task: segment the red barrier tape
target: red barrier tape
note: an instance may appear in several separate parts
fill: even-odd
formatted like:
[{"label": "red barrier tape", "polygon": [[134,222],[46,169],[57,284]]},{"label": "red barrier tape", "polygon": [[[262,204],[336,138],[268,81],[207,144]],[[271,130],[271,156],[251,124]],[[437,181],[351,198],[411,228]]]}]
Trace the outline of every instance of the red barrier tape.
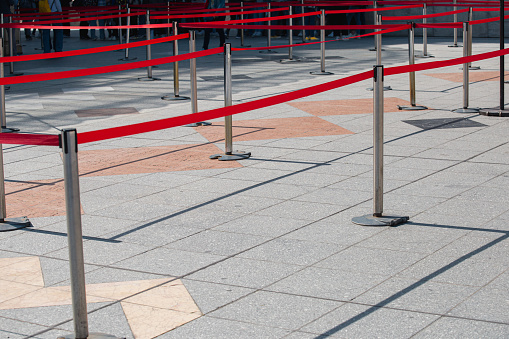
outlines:
[{"label": "red barrier tape", "polygon": [[[214,22],[202,23],[205,24],[230,24],[243,23],[262,22],[280,20],[292,18],[296,18],[309,16],[320,15],[322,11],[316,11],[314,12],[305,13],[299,14],[289,15],[269,17],[238,20],[215,21]],[[183,23],[178,26],[182,27],[186,27],[187,23]],[[191,25],[194,23],[188,23]]]},{"label": "red barrier tape", "polygon": [[370,12],[380,12],[394,10],[398,10],[416,8],[422,8],[422,5],[411,5],[407,6],[398,6],[394,7],[378,8],[358,9],[340,10],[328,10],[324,13],[329,14],[336,14],[349,13]]},{"label": "red barrier tape", "polygon": [[171,23],[158,24],[142,25],[123,25],[101,26],[62,26],[50,25],[30,24],[6,24],[0,25],[0,27],[9,28],[19,28],[42,29],[68,29],[72,30],[91,29],[126,29],[155,28],[163,28],[172,27]]},{"label": "red barrier tape", "polygon": [[[124,126],[82,133],[78,134],[78,142],[79,144],[92,142],[160,130],[192,123],[219,118],[244,112],[271,106],[313,95],[368,79],[372,77],[373,71],[370,70],[351,76],[326,83],[299,90],[249,102],[239,104],[222,108],[214,109],[198,113]],[[473,62],[502,55],[509,54],[509,49],[502,50],[448,60],[430,62],[426,63],[385,68],[384,72],[386,76],[432,69]]]},{"label": "red barrier tape", "polygon": [[[36,23],[31,22],[25,24],[30,25],[38,25],[42,24],[45,25],[52,24],[65,23],[89,21],[94,21],[104,19],[120,18],[127,17],[144,15],[144,12],[136,12],[134,13],[118,14],[114,15],[100,16],[81,18],[66,19],[50,20],[45,19],[47,18],[42,19],[38,18]],[[0,27],[8,27],[6,26],[0,25]]]},{"label": "red barrier tape", "polygon": [[160,58],[151,60],[139,61],[126,64],[122,64],[75,70],[58,72],[29,75],[23,75],[15,77],[0,78],[0,85],[4,85],[25,83],[42,81],[62,79],[92,75],[96,75],[101,74],[129,70],[179,61],[215,54],[223,53],[224,50],[221,46],[213,49],[201,51],[174,56]]},{"label": "red barrier tape", "polygon": [[415,26],[417,28],[462,28],[462,24],[463,25],[460,21],[460,23],[442,23],[424,24],[416,23]]},{"label": "red barrier tape", "polygon": [[[195,18],[199,18],[227,16],[238,15],[245,14],[243,15],[262,13],[275,12],[286,11],[290,9],[287,7],[282,7],[284,8],[266,9],[247,11],[232,12],[212,13],[207,13],[196,15],[198,14],[189,14],[169,15],[155,16],[151,16],[151,19],[164,19]],[[263,18],[260,18],[259,21]]]},{"label": "red barrier tape", "polygon": [[463,13],[465,13],[469,11],[469,9],[462,9],[460,10],[453,11],[438,13],[430,14],[426,15],[406,16],[386,16],[382,17],[383,21],[387,21],[391,20],[395,21],[402,20],[417,20],[427,18],[432,18],[446,16]]},{"label": "red barrier tape", "polygon": [[51,53],[27,55],[14,56],[10,57],[4,57],[0,58],[0,63],[40,60],[81,55],[91,54],[116,50],[128,48],[132,48],[155,44],[177,40],[188,38],[190,33],[180,34],[180,35],[141,41],[123,44],[122,44],[78,50]]},{"label": "red barrier tape", "polygon": [[325,30],[368,29],[385,29],[399,27],[402,25],[400,24],[372,25],[327,25],[323,26],[319,25],[252,25],[231,25],[219,23],[190,23],[188,24],[181,24],[180,27],[193,28],[220,28],[243,29],[261,29],[284,30]]},{"label": "red barrier tape", "polygon": [[[492,17],[494,18],[490,18],[484,19],[476,20],[469,22],[470,25],[474,25],[486,23],[492,22],[496,22],[500,21],[500,17]],[[509,15],[505,15],[504,18],[504,19],[508,19],[509,17]]]},{"label": "red barrier tape", "polygon": [[[338,40],[332,40],[314,42],[302,43],[290,45],[282,45],[262,47],[242,48],[232,48],[232,51],[258,50],[280,49],[283,48],[296,47],[323,43],[334,42],[338,42]],[[412,25],[402,25],[397,27],[385,30],[378,31],[365,34],[357,36],[353,36],[345,39],[352,39],[362,37],[366,37],[381,34],[389,33],[409,29]]]},{"label": "red barrier tape", "polygon": [[0,133],[0,144],[9,144],[30,145],[53,146],[59,146],[59,135],[49,135],[31,134],[13,133],[15,134],[5,133]]}]

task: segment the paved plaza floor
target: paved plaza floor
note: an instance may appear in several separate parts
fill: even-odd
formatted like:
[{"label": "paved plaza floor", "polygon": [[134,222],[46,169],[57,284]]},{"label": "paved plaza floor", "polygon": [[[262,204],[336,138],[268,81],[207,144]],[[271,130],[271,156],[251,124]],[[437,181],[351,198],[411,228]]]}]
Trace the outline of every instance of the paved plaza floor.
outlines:
[{"label": "paved plaza floor", "polygon": [[[79,145],[79,160],[89,331],[136,339],[162,338],[509,338],[509,119],[451,112],[463,105],[462,65],[417,72],[417,103],[429,109],[403,112],[396,106],[409,104],[409,75],[385,76],[385,120],[384,214],[407,215],[411,221],[396,227],[364,227],[353,224],[350,219],[373,212],[373,96],[371,79],[294,101],[233,115],[234,149],[253,153],[249,160],[222,162],[207,158],[224,150],[224,119],[211,120],[212,126],[179,127]],[[7,217],[28,216],[34,227],[0,234],[0,338],[56,338],[73,332],[62,160],[58,147],[3,145]],[[161,96],[173,94],[173,67],[169,64],[154,68],[153,75],[161,81],[138,81],[147,75],[145,69],[60,80],[14,85],[6,92],[7,126],[31,133],[59,134],[61,128],[74,127],[78,133],[172,117],[191,113],[191,101],[161,101]],[[242,103],[331,81],[371,69],[375,62],[372,37],[326,44],[326,70],[335,74],[315,76],[309,72],[320,71],[319,45],[295,47],[293,53],[301,62],[279,62],[289,56],[286,48],[273,53],[240,50],[233,53],[233,104]],[[197,59],[199,111],[224,106],[222,54]],[[14,71],[33,74],[120,64],[123,51],[76,57],[17,63]],[[499,104],[499,58],[474,63],[482,68],[470,71],[470,107],[493,107]],[[383,63],[386,67],[408,64],[407,38],[384,37]],[[429,38],[428,52],[436,58],[416,59],[418,63],[462,57],[462,48],[449,48],[450,38]],[[109,45],[114,41],[82,41],[75,33],[63,42],[65,50]],[[190,96],[189,61],[180,62],[180,96]],[[473,54],[496,50],[499,45],[495,39],[474,39]],[[172,55],[172,44],[154,46],[153,58]],[[39,53],[40,39],[24,42],[23,54]],[[145,47],[131,50],[129,56],[145,59]],[[265,46],[265,38],[247,38],[245,44]],[[181,54],[189,50],[187,41],[180,41]],[[239,47],[241,40],[230,38],[233,47]],[[273,44],[287,44],[285,39],[272,39]],[[218,38],[212,38],[211,47],[218,45]],[[418,38],[417,53],[423,51]]]}]

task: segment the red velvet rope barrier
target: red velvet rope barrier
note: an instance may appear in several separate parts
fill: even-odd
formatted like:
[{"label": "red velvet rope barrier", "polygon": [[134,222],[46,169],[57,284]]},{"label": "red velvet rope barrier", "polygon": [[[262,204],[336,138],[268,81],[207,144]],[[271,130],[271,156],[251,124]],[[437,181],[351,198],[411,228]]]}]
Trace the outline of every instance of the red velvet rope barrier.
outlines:
[{"label": "red velvet rope barrier", "polygon": [[334,14],[351,13],[372,12],[381,12],[385,11],[398,10],[416,8],[422,8],[422,5],[410,5],[408,6],[400,6],[394,7],[376,8],[359,9],[337,10],[328,10],[327,9],[326,14]]},{"label": "red velvet rope barrier", "polygon": [[319,25],[251,25],[231,25],[220,23],[190,23],[188,24],[181,24],[180,27],[193,28],[219,28],[242,29],[261,29],[284,30],[336,30],[359,29],[385,29],[399,27],[402,25],[400,24],[370,25],[327,25],[323,26]]},{"label": "red velvet rope barrier", "polygon": [[139,61],[126,64],[122,64],[75,70],[40,74],[27,75],[23,75],[15,77],[0,78],[0,85],[4,85],[26,83],[42,81],[54,80],[93,75],[129,70],[168,63],[186,60],[214,54],[222,53],[225,50],[221,47],[217,47],[217,48],[190,53],[174,56],[166,57],[150,60]]},{"label": "red velvet rope barrier", "polygon": [[10,144],[29,145],[52,146],[59,146],[59,135],[52,135],[32,134],[12,133],[14,134],[8,133],[0,133],[0,144]]},{"label": "red velvet rope barrier", "polygon": [[428,24],[416,23],[415,26],[417,28],[462,28],[463,26],[463,24],[461,22],[457,23],[451,22],[453,23],[436,23]]},{"label": "red velvet rope barrier", "polygon": [[111,51],[127,48],[132,48],[155,44],[189,38],[189,33],[186,33],[175,36],[160,38],[116,45],[99,47],[79,50],[67,51],[51,53],[27,55],[13,56],[4,57],[0,58],[0,63],[40,60],[47,59],[83,55]]},{"label": "red velvet rope barrier", "polygon": [[189,15],[189,14],[172,15],[168,16],[169,15],[157,16],[151,16],[151,18],[156,19],[163,19],[194,18],[198,18],[215,17],[235,15],[239,15],[243,14],[245,15],[249,14],[264,13],[273,12],[286,11],[290,9],[287,7],[283,7],[281,8],[256,10],[239,12],[230,12],[214,13],[194,14]]},{"label": "red velvet rope barrier", "polygon": [[426,18],[432,18],[446,16],[457,14],[459,14],[469,12],[469,9],[462,9],[460,10],[437,13],[424,15],[406,16],[383,16],[381,20],[386,21],[392,20],[390,21],[409,20],[418,20]]},{"label": "red velvet rope barrier", "polygon": [[[78,134],[78,144],[86,143],[160,130],[206,120],[214,119],[280,104],[348,85],[371,78],[373,75],[373,71],[366,71],[355,75],[291,92],[253,101],[187,115],[140,123],[126,126],[122,126],[106,129],[82,133]],[[509,54],[509,49],[502,50],[448,60],[431,62],[419,64],[391,67],[385,68],[384,72],[386,76],[432,69],[468,63],[495,57],[502,55]]]}]

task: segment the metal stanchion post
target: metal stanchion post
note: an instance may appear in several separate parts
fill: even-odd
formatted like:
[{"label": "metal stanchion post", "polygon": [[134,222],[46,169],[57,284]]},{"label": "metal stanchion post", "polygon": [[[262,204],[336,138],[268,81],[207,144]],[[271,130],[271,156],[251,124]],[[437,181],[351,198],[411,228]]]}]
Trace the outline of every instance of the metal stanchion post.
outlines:
[{"label": "metal stanchion post", "polygon": [[[119,40],[119,44],[123,44],[123,37],[122,30],[120,27],[118,30]],[[119,26],[123,25],[122,24],[122,17],[119,16]],[[119,5],[119,15],[123,14],[122,13],[121,5]],[[120,49],[119,51],[121,51]]]},{"label": "metal stanchion post", "polygon": [[[420,55],[416,55],[417,58],[430,58],[435,56],[429,55],[428,56],[427,49],[427,28],[424,27],[423,30],[423,53]],[[423,4],[423,16],[427,15],[427,5],[425,4]],[[423,19],[423,24],[427,24],[427,19],[425,16]]]},{"label": "metal stanchion post", "polygon": [[[251,45],[244,45],[244,29],[241,29],[241,47],[251,47]],[[240,17],[243,22],[244,18],[244,2],[240,2],[241,10],[241,12]]]},{"label": "metal stanchion post", "polygon": [[[191,95],[191,103],[192,113],[198,113],[197,89],[197,85],[196,62],[196,58],[190,58],[190,73]],[[196,50],[196,32],[193,30],[189,32],[190,36],[189,45],[189,53],[194,53]],[[184,126],[189,127],[194,127],[206,125],[211,125],[211,122],[198,122],[190,124]]]},{"label": "metal stanchion post", "polygon": [[64,185],[66,208],[68,240],[70,272],[73,315],[74,321],[74,334],[67,335],[59,338],[78,338],[82,339],[89,338],[116,338],[113,336],[100,333],[89,333],[88,328],[88,320],[86,298],[86,292],[84,264],[81,213],[79,183],[77,148],[77,134],[76,129],[62,129],[61,142],[64,173]]},{"label": "metal stanchion post", "polygon": [[[471,56],[473,51],[472,50],[472,43],[473,27],[475,26],[470,26],[469,24],[469,28],[468,33],[469,31],[467,42],[468,40],[468,56]],[[473,21],[473,11],[471,6],[469,9],[469,17],[468,21],[470,22]],[[478,70],[482,68],[479,66],[472,66],[471,62],[470,64],[469,62],[468,66],[470,70]]]},{"label": "metal stanchion post", "polygon": [[[424,110],[429,108],[422,106],[417,106],[416,101],[415,72],[409,72],[410,86],[410,102],[411,106],[397,106],[401,110]],[[415,23],[409,22],[411,26],[409,30],[409,65],[415,64],[414,39],[415,41]]]},{"label": "metal stanchion post", "polygon": [[[232,120],[232,116],[225,116],[225,153],[212,155],[208,158],[213,159],[217,159],[221,161],[226,161],[247,159],[251,156],[250,152],[233,151],[233,143]],[[232,106],[232,75],[231,48],[231,44],[227,42],[224,46],[224,99],[225,107]]]},{"label": "metal stanchion post", "polygon": [[383,216],[383,145],[384,139],[383,132],[384,124],[383,119],[384,107],[383,80],[384,74],[382,65],[374,66],[373,103],[374,110],[373,115],[373,182],[374,194],[373,203],[374,213],[353,218],[351,222],[364,226],[395,226],[404,223],[409,220],[409,216]]},{"label": "metal stanchion post", "polygon": [[[267,13],[267,17],[269,20],[268,19],[267,24],[270,28],[271,24],[271,20],[270,22],[271,14],[270,10],[271,8],[271,4],[270,1],[267,5],[267,9],[268,9]],[[271,47],[271,28],[267,29],[267,47]],[[259,53],[278,53],[277,51],[269,49],[265,50],[260,50]]]},{"label": "metal stanchion post", "polygon": [[[479,113],[479,108],[468,108],[469,102],[469,71],[468,62],[463,65],[463,107],[459,109],[454,110],[453,112],[458,113]],[[463,22],[463,41],[465,42],[468,41],[468,37],[470,29],[469,22]],[[464,42],[463,46],[463,56],[465,57],[469,56],[469,44]]]},{"label": "metal stanchion post", "polygon": [[[377,34],[376,36],[375,34],[375,39],[376,59],[376,64],[378,65],[382,65],[382,50],[383,52],[382,45],[382,34]],[[377,18],[377,22],[381,23],[382,21],[382,16],[378,14]],[[389,86],[384,86],[383,89],[384,91],[391,90],[393,89]],[[366,89],[372,91],[374,90],[372,86],[371,88]],[[377,33],[381,30],[377,29],[376,31]]]},{"label": "metal stanchion post", "polygon": [[[321,46],[320,44],[321,50],[321,68],[320,72],[310,72],[310,74],[315,75],[331,75],[335,73],[327,72],[325,70],[325,29],[321,28],[320,32]],[[325,11],[323,8],[321,11],[320,22],[320,26],[325,26]]]},{"label": "metal stanchion post", "polygon": [[[375,25],[381,25],[382,23],[380,19],[381,17],[378,16],[377,11],[374,11],[373,14],[373,21]],[[375,47],[371,49],[368,50],[372,51],[377,51],[376,39],[376,35],[374,38]],[[373,8],[376,9],[377,7],[377,0],[373,1]]]},{"label": "metal stanchion post", "polygon": [[[0,85],[0,116],[1,132],[4,133],[18,132],[20,130],[16,128],[7,128],[6,125],[6,118],[5,95],[5,85]],[[4,39],[0,38],[0,57],[4,58],[4,45],[3,43]],[[0,78],[4,78],[4,72],[5,72],[3,63],[0,63]]]},{"label": "metal stanchion post", "polygon": [[[304,0],[301,0],[301,13],[304,14],[305,14],[305,11]],[[302,42],[303,44],[306,40],[305,39],[305,29],[302,29],[302,33],[301,31],[302,37]],[[305,16],[302,16],[301,22],[302,26],[305,26]]]},{"label": "metal stanchion post", "polygon": [[[125,57],[121,59],[118,60],[121,61],[128,61],[135,60],[138,58],[136,57],[129,57],[129,49],[127,46],[125,49]],[[128,44],[130,39],[130,27],[129,29],[130,23],[130,17],[131,16],[127,16],[127,20],[126,37],[126,44]],[[130,8],[127,8],[127,14],[129,15],[130,13]]]},{"label": "metal stanchion post", "polygon": [[[15,56],[14,50],[15,42],[15,38],[13,32],[14,30],[11,26],[9,29],[9,50],[10,56]],[[12,76],[16,76],[23,75],[23,73],[18,73],[20,72],[15,73],[14,70],[14,62],[11,61],[10,64],[10,75]],[[12,17],[9,17],[9,24],[12,24]]]},{"label": "metal stanchion post", "polygon": [[[457,28],[453,28],[453,45],[449,45],[448,47],[463,47],[458,45],[457,30]],[[457,0],[453,0],[453,4],[454,4],[453,10],[455,11],[457,10],[457,6],[455,6],[457,2]],[[457,23],[457,14],[455,14],[454,13],[453,18],[454,23]]]},{"label": "metal stanchion post", "polygon": [[[148,66],[147,69],[147,77],[145,78],[138,78],[139,81],[153,81],[162,80],[159,78],[154,78],[152,75],[152,66]],[[150,44],[146,46],[146,57],[147,61],[151,60],[151,46]],[[150,27],[146,27],[146,41],[151,40],[151,31]],[[146,25],[150,25],[150,12],[147,8],[146,13]]]},{"label": "metal stanchion post", "polygon": [[[289,54],[288,59],[282,59],[279,61],[283,63],[292,62],[298,62],[302,60],[298,59],[293,59],[293,46],[292,48],[293,42],[293,30],[291,29],[290,28],[288,33],[289,37],[289,46],[290,44],[289,50]],[[289,25],[290,27],[293,26],[293,20],[291,16],[293,15],[293,8],[291,5],[289,8],[289,17],[290,15],[289,21]]]},{"label": "metal stanchion post", "polygon": [[167,10],[168,14],[167,12],[168,17],[167,22],[168,25],[167,30],[167,36],[170,36],[171,34],[170,19],[169,15],[170,7],[170,1],[168,1],[167,4]]},{"label": "metal stanchion post", "polygon": [[[189,100],[190,98],[186,96],[180,96],[179,93],[179,70],[178,61],[177,61],[173,63],[173,73],[174,91],[174,95],[172,96],[165,96],[161,97],[161,99],[170,101]],[[174,40],[173,43],[173,55],[176,56],[178,55],[178,40]],[[173,22],[172,24],[173,30],[173,34],[174,36],[178,35],[178,31],[177,22]]]}]

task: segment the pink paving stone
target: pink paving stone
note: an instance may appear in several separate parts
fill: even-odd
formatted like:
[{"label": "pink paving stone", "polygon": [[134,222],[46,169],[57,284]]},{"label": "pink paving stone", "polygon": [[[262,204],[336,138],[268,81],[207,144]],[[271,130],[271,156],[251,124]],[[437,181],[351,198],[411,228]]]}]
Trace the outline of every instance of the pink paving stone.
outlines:
[{"label": "pink paving stone", "polygon": [[208,156],[222,152],[217,146],[210,144],[200,144],[196,145],[184,145],[130,148],[103,150],[85,151],[78,152],[80,176],[103,176],[176,171],[228,168],[243,167],[238,161],[211,161]]},{"label": "pink paving stone", "polygon": [[63,179],[57,179],[55,180],[45,180],[25,182],[5,182],[6,194],[6,208],[8,217],[20,217],[24,216],[33,217],[45,217],[66,215],[64,189],[64,183]]},{"label": "pink paving stone", "polygon": [[[268,119],[233,121],[233,133],[234,141],[241,141],[260,140],[290,138],[333,135],[353,134],[353,132],[326,121],[317,117],[301,117],[297,118],[290,118]],[[211,126],[194,127],[196,130],[211,142],[217,142],[223,140],[225,133],[223,124],[215,124]]]},{"label": "pink paving stone", "polygon": [[[500,77],[500,72],[496,71],[484,71],[474,70],[469,72],[469,82],[492,81],[499,81]],[[462,83],[463,81],[463,75],[462,71],[457,73],[445,73],[425,74],[429,76],[444,80],[449,80],[447,81]],[[505,76],[509,75],[509,72],[505,72]]]},{"label": "pink paving stone", "polygon": [[[352,114],[364,114],[373,113],[373,99],[369,98],[370,99],[350,99],[340,100],[318,101],[296,102],[288,103],[292,106],[313,115],[318,116],[343,115]],[[398,111],[398,105],[405,106],[411,105],[408,101],[397,98],[385,97],[384,102],[384,112],[394,112]]]},{"label": "pink paving stone", "polygon": [[83,118],[87,117],[106,116],[116,115],[131,114],[135,114],[139,113],[136,108],[132,107],[125,107],[123,108],[112,108],[94,109],[76,110],[75,112],[78,117]]}]

